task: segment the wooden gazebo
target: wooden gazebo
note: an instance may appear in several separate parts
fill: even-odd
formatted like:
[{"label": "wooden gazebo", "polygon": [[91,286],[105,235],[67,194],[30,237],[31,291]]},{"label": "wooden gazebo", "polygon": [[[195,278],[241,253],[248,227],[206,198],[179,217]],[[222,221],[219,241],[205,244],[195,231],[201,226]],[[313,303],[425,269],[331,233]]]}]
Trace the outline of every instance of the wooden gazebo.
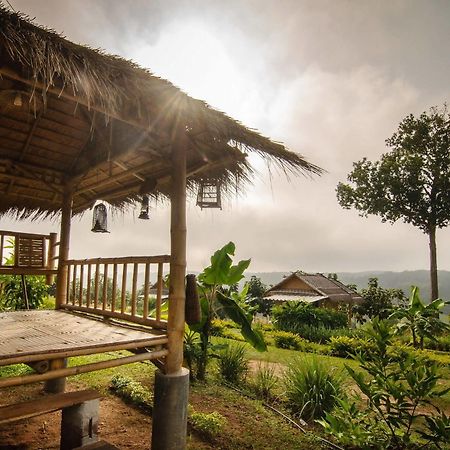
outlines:
[{"label": "wooden gazebo", "polygon": [[[43,237],[3,231],[0,235],[43,242],[37,264],[18,263],[11,267],[0,267],[0,273],[57,275],[56,311],[19,311],[0,314],[0,365],[49,361],[50,370],[22,377],[0,379],[0,388],[45,380],[53,391],[62,388],[61,379],[72,374],[148,359],[158,365],[165,394],[155,398],[155,415],[153,423],[153,448],[180,448],[185,430],[187,395],[181,394],[177,378],[187,379],[182,367],[185,301],[186,238],[186,196],[214,182],[224,195],[244,186],[252,174],[246,155],[254,151],[288,173],[319,173],[320,169],[303,158],[198,100],[192,98],[170,83],[124,59],[69,42],[57,33],[34,24],[28,18],[0,7],[0,215],[11,215],[19,219],[35,219],[58,216],[61,222],[60,236],[45,247]],[[122,211],[142,200],[146,195],[171,199],[170,255],[70,260],[69,253],[71,218],[92,208],[99,199]],[[65,367],[64,360],[71,356],[106,352],[112,349],[136,350],[135,354],[106,362],[77,367]],[[137,308],[136,282],[139,271],[144,272],[148,287],[151,274],[156,272],[156,307],[152,315],[148,305],[149,291],[144,292],[143,308]],[[169,306],[167,321],[161,315],[162,278],[165,264],[170,272]],[[112,279],[112,293],[108,294],[104,282],[108,277]],[[127,283],[132,285],[130,298],[124,295]],[[59,244],[58,256],[47,252]]]}]

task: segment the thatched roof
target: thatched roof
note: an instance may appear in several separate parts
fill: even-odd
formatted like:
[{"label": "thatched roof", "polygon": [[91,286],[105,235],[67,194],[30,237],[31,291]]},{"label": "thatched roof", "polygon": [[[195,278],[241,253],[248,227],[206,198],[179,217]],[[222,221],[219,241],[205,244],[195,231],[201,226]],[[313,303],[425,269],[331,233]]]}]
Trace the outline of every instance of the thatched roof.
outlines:
[{"label": "thatched roof", "polygon": [[143,194],[168,195],[170,183],[170,153],[175,130],[185,130],[188,144],[187,155],[188,184],[192,190],[202,178],[220,179],[224,189],[231,191],[250,178],[251,170],[246,159],[247,152],[255,152],[272,162],[286,174],[318,174],[322,171],[298,154],[248,128],[199,100],[193,99],[169,82],[125,59],[70,42],[55,32],[36,25],[25,16],[11,12],[0,4],[0,193],[0,214],[11,212],[23,216],[34,214],[51,214],[60,210],[63,186],[70,181],[75,186],[74,212],[79,213],[91,207],[100,198],[120,208],[137,200]]}]

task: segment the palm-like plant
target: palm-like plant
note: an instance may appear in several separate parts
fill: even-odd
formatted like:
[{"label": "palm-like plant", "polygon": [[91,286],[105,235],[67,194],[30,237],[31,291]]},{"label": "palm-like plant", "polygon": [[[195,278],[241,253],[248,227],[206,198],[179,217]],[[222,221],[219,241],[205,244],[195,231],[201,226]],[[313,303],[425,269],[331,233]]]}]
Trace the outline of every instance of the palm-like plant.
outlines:
[{"label": "palm-like plant", "polygon": [[413,344],[415,348],[419,347],[423,350],[424,339],[427,338],[433,341],[437,341],[436,335],[444,331],[450,330],[450,326],[440,320],[439,313],[447,302],[441,299],[437,299],[426,305],[420,297],[418,287],[412,286],[408,307],[398,309],[391,314],[389,318],[400,320],[397,324],[397,330],[402,331],[406,329],[411,332]]},{"label": "palm-like plant", "polygon": [[245,301],[248,289],[246,285],[241,292],[236,292],[236,286],[244,276],[244,272],[250,264],[250,260],[243,260],[234,265],[231,257],[235,254],[235,245],[232,241],[215,252],[211,258],[211,264],[198,275],[198,283],[201,311],[201,319],[199,323],[189,325],[189,329],[199,335],[200,341],[200,351],[197,360],[197,378],[201,380],[205,378],[208,359],[208,353],[211,347],[211,321],[216,316],[227,317],[240,327],[241,334],[257,351],[266,351],[266,346],[262,333],[252,327],[252,314],[245,310]]}]

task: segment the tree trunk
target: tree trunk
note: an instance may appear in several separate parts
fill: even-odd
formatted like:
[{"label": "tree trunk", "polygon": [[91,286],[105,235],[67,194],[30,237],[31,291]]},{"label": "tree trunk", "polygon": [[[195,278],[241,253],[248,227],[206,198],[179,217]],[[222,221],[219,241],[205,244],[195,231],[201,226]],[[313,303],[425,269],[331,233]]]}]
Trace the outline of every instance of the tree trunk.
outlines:
[{"label": "tree trunk", "polygon": [[437,262],[436,239],[436,226],[431,226],[429,230],[429,238],[430,260],[430,266],[431,288],[431,302],[439,297],[438,290],[438,281]]}]

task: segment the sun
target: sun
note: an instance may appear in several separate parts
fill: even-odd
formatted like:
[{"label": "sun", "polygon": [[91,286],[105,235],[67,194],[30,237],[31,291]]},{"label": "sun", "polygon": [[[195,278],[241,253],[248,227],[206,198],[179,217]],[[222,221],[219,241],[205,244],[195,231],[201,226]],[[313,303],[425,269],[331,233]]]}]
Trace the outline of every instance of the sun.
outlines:
[{"label": "sun", "polygon": [[179,87],[189,95],[206,101],[212,106],[240,119],[245,121],[246,110],[245,105],[253,94],[252,81],[240,68],[229,39],[221,39],[220,29],[214,29],[206,23],[196,20],[191,20],[186,22],[174,21],[166,26],[155,43],[147,43],[142,40],[130,50],[131,58],[141,65],[151,70],[154,74],[167,79]]}]

